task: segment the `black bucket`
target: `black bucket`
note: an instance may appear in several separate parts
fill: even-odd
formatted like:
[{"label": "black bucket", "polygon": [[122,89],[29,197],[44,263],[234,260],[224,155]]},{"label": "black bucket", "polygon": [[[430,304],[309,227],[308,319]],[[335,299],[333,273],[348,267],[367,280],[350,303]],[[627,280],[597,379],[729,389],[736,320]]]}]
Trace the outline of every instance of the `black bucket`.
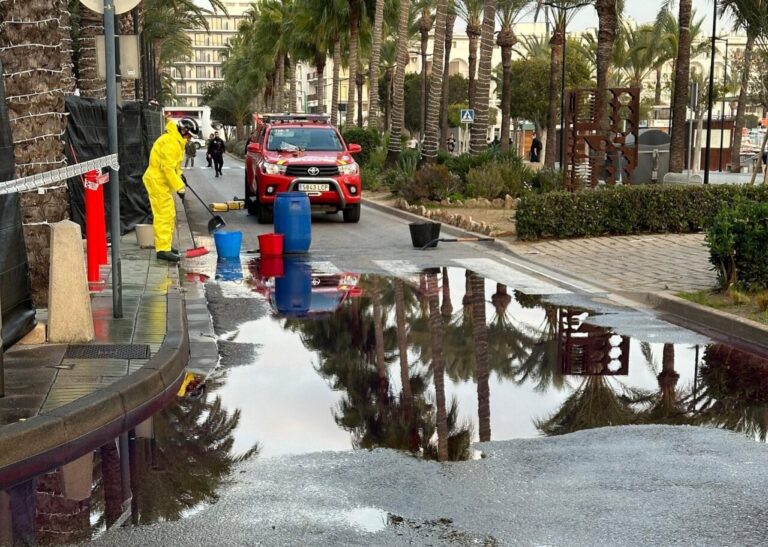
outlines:
[{"label": "black bucket", "polygon": [[413,246],[416,248],[422,248],[431,242],[428,248],[437,247],[437,239],[440,237],[441,223],[437,222],[422,221],[420,222],[409,223],[409,227]]}]

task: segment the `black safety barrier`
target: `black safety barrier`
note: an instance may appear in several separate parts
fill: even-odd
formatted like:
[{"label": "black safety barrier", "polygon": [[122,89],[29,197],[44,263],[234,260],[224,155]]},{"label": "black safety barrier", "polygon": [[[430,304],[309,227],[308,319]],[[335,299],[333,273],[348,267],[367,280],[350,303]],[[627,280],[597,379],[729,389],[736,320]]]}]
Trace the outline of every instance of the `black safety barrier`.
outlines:
[{"label": "black safety barrier", "polygon": [[[0,299],[2,331],[0,335],[2,342],[2,348],[10,347],[30,331],[35,325],[35,310],[32,304],[30,282],[25,245],[22,226],[19,193],[0,195]],[[0,182],[15,179],[15,168],[11,132],[2,75],[2,68],[0,65]]]},{"label": "black safety barrier", "polygon": [[[118,141],[120,194],[121,230],[123,234],[134,229],[137,224],[151,223],[152,215],[147,193],[142,181],[142,176],[148,165],[149,153],[154,142],[160,135],[163,129],[163,119],[160,109],[140,102],[126,102],[118,107]],[[65,151],[69,163],[74,164],[108,155],[106,112],[106,101],[72,96],[66,98],[66,109],[68,116],[65,138]],[[72,220],[85,229],[84,198],[82,181],[78,178],[68,180]],[[110,210],[110,195],[107,182],[105,189],[106,215]]]}]

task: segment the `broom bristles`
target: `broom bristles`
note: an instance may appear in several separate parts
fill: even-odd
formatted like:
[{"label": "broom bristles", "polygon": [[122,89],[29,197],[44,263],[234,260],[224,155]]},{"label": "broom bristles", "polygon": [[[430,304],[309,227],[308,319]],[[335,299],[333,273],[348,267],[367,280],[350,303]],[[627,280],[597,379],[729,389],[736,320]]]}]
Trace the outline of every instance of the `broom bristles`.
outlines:
[{"label": "broom bristles", "polygon": [[186,251],[185,256],[188,258],[193,258],[203,256],[209,253],[208,249],[204,247],[199,247],[191,249]]}]

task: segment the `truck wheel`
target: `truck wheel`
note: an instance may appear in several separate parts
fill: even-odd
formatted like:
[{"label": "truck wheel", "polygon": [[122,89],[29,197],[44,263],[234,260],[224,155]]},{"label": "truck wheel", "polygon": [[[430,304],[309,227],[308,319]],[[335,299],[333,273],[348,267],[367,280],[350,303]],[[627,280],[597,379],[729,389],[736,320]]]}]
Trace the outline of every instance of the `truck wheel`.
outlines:
[{"label": "truck wheel", "polygon": [[272,224],[274,219],[273,209],[269,206],[260,204],[259,202],[254,202],[256,213],[257,219],[260,224]]},{"label": "truck wheel", "polygon": [[356,223],[360,221],[361,208],[360,204],[355,204],[349,206],[343,210],[343,218],[345,223]]},{"label": "truck wheel", "polygon": [[257,216],[258,206],[250,189],[247,178],[248,176],[246,170],[245,177],[245,182],[244,186],[245,196],[245,203],[247,210],[248,214],[252,216]]}]

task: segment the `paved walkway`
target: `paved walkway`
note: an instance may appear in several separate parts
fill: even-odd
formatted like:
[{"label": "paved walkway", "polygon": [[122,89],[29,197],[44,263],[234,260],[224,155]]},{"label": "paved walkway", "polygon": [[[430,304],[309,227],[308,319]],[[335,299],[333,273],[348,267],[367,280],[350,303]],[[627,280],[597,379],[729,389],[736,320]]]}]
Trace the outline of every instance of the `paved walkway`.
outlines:
[{"label": "paved walkway", "polygon": [[510,241],[513,251],[531,261],[550,268],[614,290],[655,292],[664,291],[678,292],[702,290],[715,287],[716,276],[708,261],[709,257],[703,234],[660,234],[658,235],[622,236],[561,240],[548,240],[533,242]]},{"label": "paved walkway", "polygon": [[[38,346],[15,346],[5,353],[6,396],[0,399],[0,426],[50,411],[109,385],[139,369],[146,363],[147,359],[82,359],[66,357],[67,345],[46,345]],[[152,249],[146,250],[138,248],[132,232],[121,239],[124,318],[116,319],[112,316],[111,272],[107,267],[101,271],[102,276],[108,283],[105,291],[92,294],[92,306],[96,339],[93,344],[132,344],[149,346],[151,357],[157,353],[165,337],[168,287],[178,284],[178,269],[156,260]],[[46,321],[46,310],[37,310],[38,321]]]}]

